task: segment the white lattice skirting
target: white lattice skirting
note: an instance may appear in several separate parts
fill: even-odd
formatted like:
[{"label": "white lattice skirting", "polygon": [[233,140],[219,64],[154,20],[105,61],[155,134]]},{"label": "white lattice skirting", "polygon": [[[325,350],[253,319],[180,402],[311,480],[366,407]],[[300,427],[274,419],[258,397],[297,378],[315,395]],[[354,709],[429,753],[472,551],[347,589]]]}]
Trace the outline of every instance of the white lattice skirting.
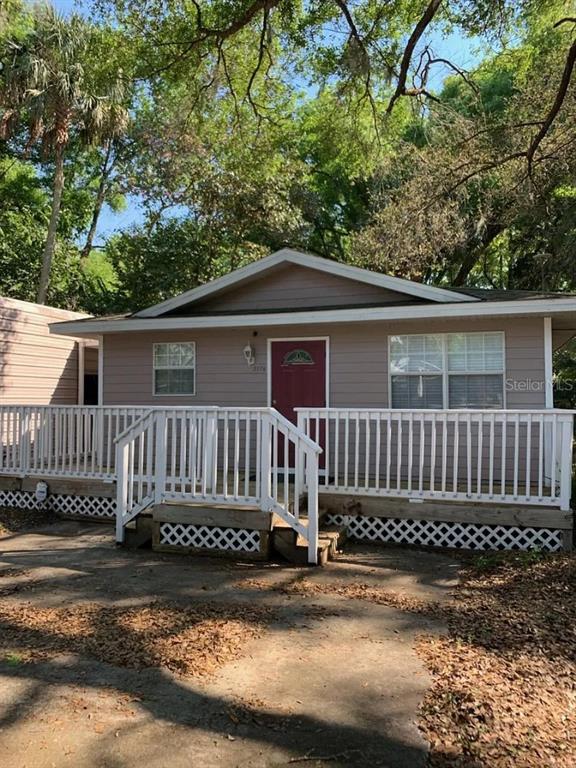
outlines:
[{"label": "white lattice skirting", "polygon": [[164,545],[242,552],[258,552],[260,548],[260,533],[256,530],[227,528],[165,522],[160,524],[160,543]]},{"label": "white lattice skirting", "polygon": [[61,494],[50,494],[44,502],[38,502],[33,491],[5,490],[0,492],[0,506],[32,510],[43,510],[52,511],[60,514],[80,516],[88,518],[111,519],[115,517],[116,501],[111,498]]},{"label": "white lattice skirting", "polygon": [[536,549],[548,552],[555,552],[562,549],[562,531],[553,529],[491,525],[468,523],[379,518],[360,516],[328,515],[326,519],[331,524],[346,525],[349,537],[359,540],[446,547],[479,550],[527,550]]}]

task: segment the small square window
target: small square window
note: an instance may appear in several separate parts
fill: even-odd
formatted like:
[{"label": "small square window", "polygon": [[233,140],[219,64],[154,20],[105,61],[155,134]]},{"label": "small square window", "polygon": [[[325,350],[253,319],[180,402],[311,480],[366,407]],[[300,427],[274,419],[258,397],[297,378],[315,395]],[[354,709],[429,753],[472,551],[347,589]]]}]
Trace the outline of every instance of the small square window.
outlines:
[{"label": "small square window", "polygon": [[154,395],[195,395],[195,342],[186,342],[184,343],[162,343],[154,344],[153,353],[154,381]]}]

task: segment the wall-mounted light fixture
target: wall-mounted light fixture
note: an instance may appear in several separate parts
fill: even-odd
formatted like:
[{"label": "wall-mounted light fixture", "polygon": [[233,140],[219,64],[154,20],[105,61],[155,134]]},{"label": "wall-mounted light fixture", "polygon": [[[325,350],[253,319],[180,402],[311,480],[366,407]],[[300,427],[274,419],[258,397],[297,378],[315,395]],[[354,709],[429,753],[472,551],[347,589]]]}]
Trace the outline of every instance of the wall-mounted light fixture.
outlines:
[{"label": "wall-mounted light fixture", "polygon": [[244,357],[249,367],[255,365],[255,351],[252,345],[248,344],[243,348]]}]

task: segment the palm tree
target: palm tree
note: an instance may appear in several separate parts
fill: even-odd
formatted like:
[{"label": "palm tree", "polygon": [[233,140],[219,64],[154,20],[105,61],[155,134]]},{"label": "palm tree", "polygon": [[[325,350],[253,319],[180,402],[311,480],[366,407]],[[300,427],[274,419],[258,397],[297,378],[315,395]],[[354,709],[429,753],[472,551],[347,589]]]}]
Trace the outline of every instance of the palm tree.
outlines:
[{"label": "palm tree", "polygon": [[51,7],[43,7],[36,12],[33,28],[23,40],[10,42],[3,64],[0,104],[3,109],[0,119],[0,138],[11,138],[24,123],[27,130],[26,153],[39,141],[44,157],[54,161],[54,172],[51,211],[42,259],[42,265],[36,301],[45,303],[55,246],[65,180],[65,154],[72,137],[91,143],[106,141],[123,130],[127,120],[127,112],[116,99],[94,94],[87,66],[92,27],[77,14],[66,18],[59,16]]}]

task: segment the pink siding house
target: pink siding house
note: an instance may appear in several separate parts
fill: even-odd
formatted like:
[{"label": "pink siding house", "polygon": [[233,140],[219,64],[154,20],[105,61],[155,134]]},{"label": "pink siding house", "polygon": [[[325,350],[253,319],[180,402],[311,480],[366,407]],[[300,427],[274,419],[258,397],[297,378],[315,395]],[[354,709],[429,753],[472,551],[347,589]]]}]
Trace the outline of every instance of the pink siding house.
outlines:
[{"label": "pink siding house", "polygon": [[97,375],[97,348],[94,342],[85,342],[73,336],[56,336],[50,333],[50,323],[83,319],[85,314],[63,310],[0,296],[0,403],[74,405],[83,403],[83,378],[85,374]]},{"label": "pink siding house", "polygon": [[35,476],[45,475],[49,461],[67,476],[114,483],[118,542],[139,528],[150,530],[155,547],[240,552],[265,556],[272,541],[281,552],[304,552],[311,563],[334,549],[333,543],[342,533],[361,539],[477,548],[502,547],[557,549],[570,545],[572,532],[571,493],[572,413],[553,408],[552,353],[575,334],[576,295],[433,287],[372,272],[287,249],[157,305],[123,316],[75,319],[51,324],[52,334],[99,342],[99,406],[85,414],[49,415],[54,433],[73,433],[85,447],[80,455],[41,457]]}]

